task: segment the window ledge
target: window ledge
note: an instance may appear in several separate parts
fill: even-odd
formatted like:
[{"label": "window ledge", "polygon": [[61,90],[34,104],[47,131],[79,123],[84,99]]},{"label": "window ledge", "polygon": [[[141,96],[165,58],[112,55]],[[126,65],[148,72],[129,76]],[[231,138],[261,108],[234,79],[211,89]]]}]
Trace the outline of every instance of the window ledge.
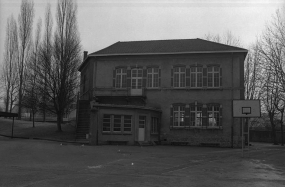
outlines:
[{"label": "window ledge", "polygon": [[208,127],[204,126],[196,126],[198,127],[194,126],[189,126],[191,127],[187,126],[183,126],[185,127],[170,127],[171,130],[178,130],[183,129],[181,130],[185,129],[189,129],[187,130],[192,129],[206,129],[204,130],[210,129],[214,129],[221,130],[224,128],[222,127],[216,127],[206,126]]},{"label": "window ledge", "polygon": [[132,133],[128,133],[114,132],[102,132],[102,135],[132,135]]}]

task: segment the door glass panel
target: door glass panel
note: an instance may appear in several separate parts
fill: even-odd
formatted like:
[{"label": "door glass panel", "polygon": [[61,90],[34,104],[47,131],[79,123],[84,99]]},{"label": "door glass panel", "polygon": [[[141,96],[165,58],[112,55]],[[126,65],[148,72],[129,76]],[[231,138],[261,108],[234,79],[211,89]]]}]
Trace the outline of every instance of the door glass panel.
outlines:
[{"label": "door glass panel", "polygon": [[139,116],[139,128],[145,128],[145,120],[146,122],[145,118],[147,117],[143,116]]}]

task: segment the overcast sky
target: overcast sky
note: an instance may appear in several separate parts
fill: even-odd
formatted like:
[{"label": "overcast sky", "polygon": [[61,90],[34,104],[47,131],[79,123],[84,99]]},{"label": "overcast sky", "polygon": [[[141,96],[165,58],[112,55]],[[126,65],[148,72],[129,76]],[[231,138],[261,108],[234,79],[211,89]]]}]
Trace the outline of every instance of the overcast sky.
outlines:
[{"label": "overcast sky", "polygon": [[[261,34],[266,22],[270,21],[277,8],[280,8],[283,4],[284,0],[77,0],[78,6],[78,23],[83,49],[91,53],[106,47],[118,41],[150,40],[167,39],[178,39],[203,38],[207,33],[218,34],[222,34],[229,30],[236,36],[240,37],[245,48],[251,43]],[[5,36],[7,17],[13,14],[15,18],[18,18],[20,8],[21,0],[0,0],[0,52],[1,56],[0,63],[3,59],[3,51]],[[34,26],[40,17],[44,20],[44,14],[46,5],[49,1],[52,6],[53,17],[55,16],[56,0],[34,0],[35,15],[34,22]]]}]

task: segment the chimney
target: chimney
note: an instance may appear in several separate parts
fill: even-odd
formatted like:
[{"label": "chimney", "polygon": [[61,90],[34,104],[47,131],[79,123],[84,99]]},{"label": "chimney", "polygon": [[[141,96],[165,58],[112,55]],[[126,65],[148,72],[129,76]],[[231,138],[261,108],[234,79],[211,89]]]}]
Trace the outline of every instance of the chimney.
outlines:
[{"label": "chimney", "polygon": [[84,51],[83,62],[87,57],[88,51]]}]

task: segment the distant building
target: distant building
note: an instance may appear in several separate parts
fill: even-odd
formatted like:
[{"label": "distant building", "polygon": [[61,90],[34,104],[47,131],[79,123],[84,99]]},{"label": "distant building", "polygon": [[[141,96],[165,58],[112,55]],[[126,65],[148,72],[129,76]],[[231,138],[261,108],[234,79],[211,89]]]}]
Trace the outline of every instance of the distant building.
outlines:
[{"label": "distant building", "polygon": [[92,144],[123,143],[131,145],[142,142],[154,142],[166,144],[215,145],[226,147],[236,147],[241,144],[241,131],[240,120],[232,117],[232,99],[244,99],[244,61],[247,54],[247,49],[230,46],[201,39],[186,39],[184,40],[165,40],[120,42],[88,55],[86,51],[84,60],[79,69],[81,73],[81,81],[77,133],[77,138],[84,139]]}]

